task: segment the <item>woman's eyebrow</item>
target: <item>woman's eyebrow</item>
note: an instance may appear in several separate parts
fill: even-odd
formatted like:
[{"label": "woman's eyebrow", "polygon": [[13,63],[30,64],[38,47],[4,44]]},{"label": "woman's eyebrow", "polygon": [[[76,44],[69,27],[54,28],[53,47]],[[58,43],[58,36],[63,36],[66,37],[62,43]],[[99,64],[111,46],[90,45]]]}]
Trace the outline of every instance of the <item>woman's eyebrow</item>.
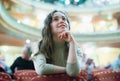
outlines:
[{"label": "woman's eyebrow", "polygon": [[55,18],[59,16],[54,16],[51,18]]},{"label": "woman's eyebrow", "polygon": [[55,16],[59,17],[60,16],[61,17],[65,17],[65,15],[55,15],[52,17],[57,17]]}]

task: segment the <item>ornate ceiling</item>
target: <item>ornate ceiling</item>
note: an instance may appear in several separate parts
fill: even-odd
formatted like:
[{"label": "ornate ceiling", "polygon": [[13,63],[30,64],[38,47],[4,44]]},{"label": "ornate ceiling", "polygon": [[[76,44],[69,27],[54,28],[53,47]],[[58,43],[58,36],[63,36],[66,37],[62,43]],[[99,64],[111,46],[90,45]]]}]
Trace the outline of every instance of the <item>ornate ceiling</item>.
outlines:
[{"label": "ornate ceiling", "polygon": [[[72,30],[70,31],[73,31],[75,37],[77,41],[82,42],[96,42],[101,44],[102,47],[102,44],[100,43],[106,43],[106,41],[111,44],[116,42],[119,43],[120,39],[120,34],[119,25],[113,24],[111,22],[118,23],[116,19],[113,16],[115,14],[119,12],[120,12],[120,6],[118,2],[114,4],[108,3],[110,4],[105,4],[105,2],[101,2],[101,4],[96,2],[93,2],[95,3],[91,5],[89,4],[88,6],[88,3],[92,3],[87,1],[79,4],[80,5],[71,2],[71,4],[67,4],[67,5],[60,3],[59,4],[55,2],[51,3],[48,2],[48,3],[43,2],[43,0],[11,0],[8,5],[5,1],[7,0],[3,0],[3,3],[1,4],[0,5],[1,14],[0,21],[0,30],[1,30],[9,35],[15,37],[15,39],[21,40],[22,41],[21,45],[23,45],[24,44],[26,39],[30,39],[32,41],[42,38],[41,37],[40,33],[41,35],[42,23],[43,23],[42,21],[47,14],[52,10],[57,9],[63,10],[67,12],[71,19],[71,22]],[[88,20],[88,16],[93,17],[92,22],[94,22],[94,26],[96,26],[96,30],[93,31],[93,29],[89,30],[85,30],[87,29],[85,24],[89,22],[85,22],[81,24],[79,24],[77,23],[81,23],[83,17],[86,16],[87,14],[87,18]],[[102,19],[103,19],[109,23],[111,24],[109,24],[105,25],[110,27],[106,29],[106,27],[101,29],[104,29],[104,31],[98,28],[101,28],[95,25],[98,25],[98,22],[96,22]],[[108,13],[112,14],[112,18],[111,20],[107,19],[108,15],[109,15]],[[80,28],[79,27],[82,27],[84,31],[78,31]],[[37,18],[40,19],[40,23],[36,23],[39,21],[35,19]],[[26,18],[29,20],[23,20],[25,21],[24,23],[22,19],[24,19]],[[79,20],[81,22],[75,22]],[[33,22],[33,24],[30,24],[30,22]],[[79,25],[75,28],[75,26]],[[89,24],[89,28],[91,27]],[[98,5],[95,7],[93,6]],[[27,21],[32,20],[29,22]],[[108,25],[112,24],[111,26]],[[116,26],[113,28],[111,27]],[[75,30],[72,29],[74,29],[77,29]],[[78,32],[83,32],[81,33]],[[54,0],[56,1],[58,0]],[[4,3],[4,5],[2,4]]]}]

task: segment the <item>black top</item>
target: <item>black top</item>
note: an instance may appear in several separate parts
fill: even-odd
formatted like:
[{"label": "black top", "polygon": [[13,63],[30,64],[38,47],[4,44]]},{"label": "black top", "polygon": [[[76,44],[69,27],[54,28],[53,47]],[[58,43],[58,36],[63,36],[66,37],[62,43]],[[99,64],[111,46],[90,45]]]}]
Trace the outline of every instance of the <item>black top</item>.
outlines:
[{"label": "black top", "polygon": [[34,69],[34,65],[32,61],[33,60],[26,60],[21,57],[18,57],[11,66],[12,67],[10,67],[13,73],[14,73],[15,68],[16,69],[19,70],[30,69]]}]

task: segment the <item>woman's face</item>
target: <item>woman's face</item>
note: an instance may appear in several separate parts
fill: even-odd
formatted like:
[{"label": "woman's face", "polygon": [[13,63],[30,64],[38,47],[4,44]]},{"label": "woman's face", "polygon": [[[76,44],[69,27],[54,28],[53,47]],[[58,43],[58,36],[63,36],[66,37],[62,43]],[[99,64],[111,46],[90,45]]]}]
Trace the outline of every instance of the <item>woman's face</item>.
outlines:
[{"label": "woman's face", "polygon": [[53,36],[57,36],[58,38],[59,33],[62,33],[60,32],[67,30],[65,29],[69,29],[67,19],[65,15],[63,13],[59,12],[55,12],[52,17],[51,28],[51,29]]}]

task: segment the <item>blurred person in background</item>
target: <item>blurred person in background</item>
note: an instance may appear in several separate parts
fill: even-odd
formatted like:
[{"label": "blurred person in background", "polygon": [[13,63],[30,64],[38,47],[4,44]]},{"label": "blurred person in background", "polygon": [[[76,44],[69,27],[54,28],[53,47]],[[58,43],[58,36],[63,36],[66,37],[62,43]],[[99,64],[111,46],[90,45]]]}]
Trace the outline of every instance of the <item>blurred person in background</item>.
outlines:
[{"label": "blurred person in background", "polygon": [[8,65],[7,67],[7,64],[5,62],[5,58],[1,53],[0,51],[0,72],[4,72],[12,76],[12,71]]},{"label": "blurred person in background", "polygon": [[22,56],[17,57],[16,59],[10,67],[14,75],[15,70],[21,70],[30,69],[34,69],[34,66],[32,60],[31,61],[30,57],[32,53],[31,46],[29,45],[25,45],[22,50]]},{"label": "blurred person in background", "polygon": [[88,58],[86,64],[86,69],[88,73],[88,81],[92,81],[92,70],[97,67],[95,65],[95,64],[93,60],[94,59]]},{"label": "blurred person in background", "polygon": [[86,67],[87,57],[85,53],[83,53],[83,56],[81,62],[81,69],[86,70]]},{"label": "blurred person in background", "polygon": [[116,71],[120,70],[120,52],[118,56],[118,57],[114,59],[114,60],[111,65],[113,71]]}]

